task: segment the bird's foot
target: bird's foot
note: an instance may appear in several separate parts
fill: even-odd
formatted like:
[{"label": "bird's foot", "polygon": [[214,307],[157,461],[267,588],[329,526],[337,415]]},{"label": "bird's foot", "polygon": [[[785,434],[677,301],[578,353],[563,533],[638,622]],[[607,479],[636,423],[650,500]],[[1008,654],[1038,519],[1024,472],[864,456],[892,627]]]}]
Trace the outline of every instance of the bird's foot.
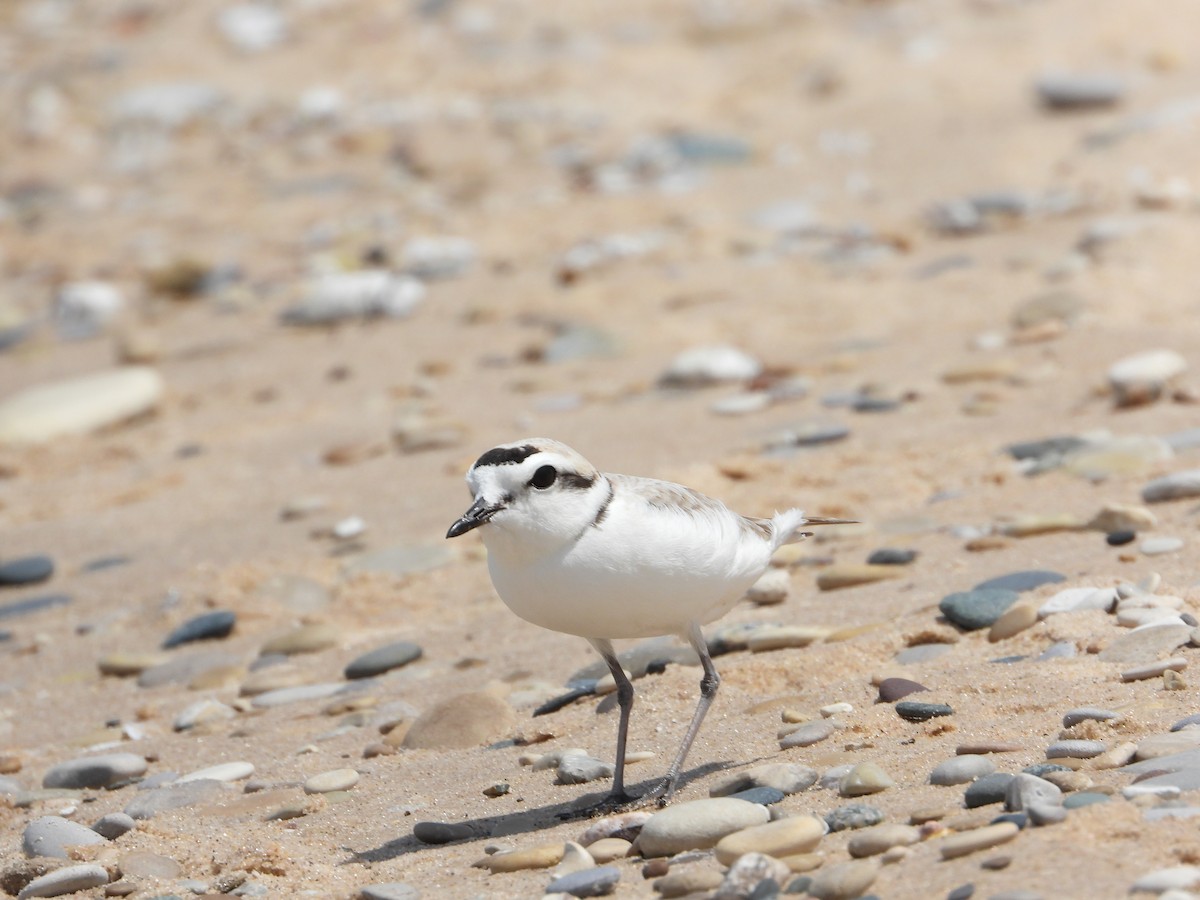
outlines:
[{"label": "bird's foot", "polygon": [[636,808],[643,805],[644,797],[632,795],[623,791],[618,793],[611,793],[597,802],[559,814],[559,818],[565,821],[603,816]]},{"label": "bird's foot", "polygon": [[662,779],[653,787],[645,793],[639,799],[645,803],[654,801],[658,808],[662,808],[669,804],[677,785],[677,777],[667,776]]}]

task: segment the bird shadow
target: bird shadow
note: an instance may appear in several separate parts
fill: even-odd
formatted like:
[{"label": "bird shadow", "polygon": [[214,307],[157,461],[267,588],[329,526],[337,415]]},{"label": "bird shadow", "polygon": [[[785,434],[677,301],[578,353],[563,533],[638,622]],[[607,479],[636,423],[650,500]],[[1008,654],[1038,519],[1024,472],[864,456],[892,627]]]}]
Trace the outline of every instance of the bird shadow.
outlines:
[{"label": "bird shadow", "polygon": [[[420,841],[411,833],[369,849],[353,851],[342,864],[376,864],[423,851],[433,851],[450,844],[463,844],[482,839],[506,837],[549,829],[570,821],[576,821],[624,811],[658,809],[653,799],[648,799],[644,804],[636,800],[628,805],[614,809],[606,803],[609,794],[603,792],[576,797],[568,801],[496,815],[458,821],[452,824],[469,830],[469,834],[459,839],[439,844]],[[741,764],[729,761],[707,763],[689,770],[681,776],[679,786]],[[633,785],[630,792],[642,795],[661,784],[661,778],[651,778]]]}]

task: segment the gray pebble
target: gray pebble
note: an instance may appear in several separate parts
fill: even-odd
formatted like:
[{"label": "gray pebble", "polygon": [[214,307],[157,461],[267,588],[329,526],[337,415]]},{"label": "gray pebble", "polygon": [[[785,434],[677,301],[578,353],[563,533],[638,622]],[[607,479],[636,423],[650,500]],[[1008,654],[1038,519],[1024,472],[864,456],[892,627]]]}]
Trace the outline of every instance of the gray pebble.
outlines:
[{"label": "gray pebble", "polygon": [[1175,722],[1170,729],[1171,732],[1179,731],[1192,726],[1200,726],[1200,713],[1196,713],[1188,716]]},{"label": "gray pebble", "polygon": [[92,830],[101,836],[109,840],[115,840],[136,827],[136,822],[131,816],[122,812],[115,812],[103,816],[92,825]]},{"label": "gray pebble", "polygon": [[561,876],[550,882],[546,889],[546,893],[563,893],[580,898],[604,896],[612,892],[620,880],[620,870],[615,866],[608,865],[587,869]]},{"label": "gray pebble", "polygon": [[69,604],[72,598],[65,594],[47,594],[15,601],[0,606],[0,620],[22,616],[48,609]]},{"label": "gray pebble", "polygon": [[409,239],[402,250],[402,267],[406,273],[423,280],[431,280],[451,278],[463,275],[474,263],[477,253],[474,243],[466,238],[454,236],[418,236]]},{"label": "gray pebble", "polygon": [[866,562],[871,565],[909,565],[918,557],[918,551],[910,549],[881,548],[872,552]]},{"label": "gray pebble", "polygon": [[878,861],[871,859],[859,859],[824,867],[816,874],[808,888],[808,893],[819,900],[851,900],[862,897],[875,879],[880,869]]},{"label": "gray pebble", "polygon": [[1069,767],[1057,763],[1043,762],[1030,765],[1022,769],[1023,774],[1033,775],[1039,778],[1044,778],[1047,773],[1056,772],[1074,771]]},{"label": "gray pebble", "polygon": [[1054,742],[1046,749],[1046,757],[1050,759],[1066,757],[1071,758],[1088,759],[1099,755],[1107,749],[1107,745],[1103,741],[1089,740],[1074,740],[1068,739]]},{"label": "gray pebble", "polygon": [[897,663],[905,665],[912,665],[935,660],[950,651],[952,645],[941,643],[920,644],[906,648],[896,654],[894,658]]},{"label": "gray pebble", "polygon": [[240,657],[229,653],[207,650],[176,658],[144,670],[139,675],[137,681],[139,687],[150,688],[171,684],[186,684],[202,674],[217,668],[236,665],[241,662]]},{"label": "gray pebble", "polygon": [[163,649],[169,649],[187,643],[203,640],[221,639],[229,635],[232,631],[236,622],[236,614],[228,610],[216,610],[195,617],[185,622],[172,631],[164,640],[162,644]]},{"label": "gray pebble", "polygon": [[418,645],[408,641],[398,641],[378,648],[360,656],[346,666],[344,672],[346,678],[355,679],[375,676],[405,665],[421,657],[423,649]]},{"label": "gray pebble", "polygon": [[1141,495],[1143,501],[1149,503],[1191,498],[1200,496],[1200,469],[1193,469],[1178,472],[1155,479],[1144,486]]},{"label": "gray pebble", "polygon": [[1056,73],[1040,76],[1035,83],[1035,89],[1041,103],[1048,108],[1058,110],[1075,110],[1111,106],[1121,100],[1125,92],[1125,82],[1120,76],[1110,73]]},{"label": "gray pebble", "polygon": [[1182,623],[1176,623],[1139,628],[1121,635],[1112,641],[1098,656],[1101,661],[1134,664],[1150,663],[1157,660],[1165,652],[1169,652],[1189,641],[1193,629]]},{"label": "gray pebble", "polygon": [[65,859],[69,858],[68,848],[76,846],[99,845],[106,842],[104,837],[86,826],[58,816],[49,815],[37,818],[28,824],[23,832],[22,847],[26,857],[44,856]]},{"label": "gray pebble", "polygon": [[612,777],[614,773],[614,765],[591,757],[577,754],[573,754],[562,757],[556,771],[557,778],[556,783],[563,784],[581,784]]},{"label": "gray pebble", "polygon": [[114,753],[98,756],[77,758],[56,765],[46,772],[43,778],[43,787],[75,789],[90,788],[103,788],[144,774],[148,766],[144,757],[131,753]]},{"label": "gray pebble", "polygon": [[925,686],[913,680],[897,677],[883,679],[878,686],[879,693],[877,702],[886,703],[891,703],[915,693],[929,691]]},{"label": "gray pebble", "polygon": [[934,785],[949,786],[969,783],[995,772],[995,764],[985,756],[974,754],[968,754],[954,757],[940,764],[930,773],[930,783]]},{"label": "gray pebble", "polygon": [[782,801],[786,795],[781,791],[773,787],[756,786],[726,796],[752,803],[769,806]]},{"label": "gray pebble", "polygon": [[819,775],[816,770],[797,764],[765,764],[718,779],[710,788],[710,797],[726,796],[759,787],[772,788],[786,794],[794,794],[805,790],[817,782]]},{"label": "gray pebble", "polygon": [[768,451],[781,451],[789,448],[815,446],[834,442],[846,439],[850,434],[849,427],[837,422],[826,420],[806,420],[776,432],[767,442]]},{"label": "gray pebble", "polygon": [[251,897],[259,897],[268,896],[271,892],[267,885],[251,881],[246,881],[233,890],[228,893],[232,896]]},{"label": "gray pebble", "polygon": [[41,555],[33,555],[11,560],[0,565],[0,586],[19,586],[37,583],[49,579],[54,571],[54,562],[49,556]]},{"label": "gray pebble", "polygon": [[964,803],[967,809],[975,808],[1005,801],[1008,786],[1015,776],[1008,773],[993,773],[979,778],[967,788],[964,794]]},{"label": "gray pebble", "polygon": [[342,692],[348,687],[344,684],[335,682],[281,688],[265,692],[252,697],[252,705],[257,708],[272,708],[289,704],[313,700],[324,699]]},{"label": "gray pebble", "polygon": [[927,703],[906,700],[895,703],[895,710],[900,717],[906,720],[916,722],[926,721],[935,717],[948,716],[953,714],[953,708],[947,704]]},{"label": "gray pebble", "polygon": [[1045,650],[1037,657],[1037,661],[1048,661],[1054,659],[1072,658],[1077,655],[1078,651],[1073,641],[1057,641]]},{"label": "gray pebble", "polygon": [[135,820],[143,820],[150,819],[160,813],[193,806],[214,801],[224,793],[222,786],[218,781],[204,779],[156,789],[139,793],[124,807],[124,812]]},{"label": "gray pebble", "polygon": [[1144,539],[1139,546],[1140,552],[1147,556],[1163,555],[1177,551],[1184,546],[1184,541],[1180,538],[1169,536],[1161,536]]},{"label": "gray pebble", "polygon": [[414,886],[401,882],[391,882],[366,886],[360,889],[359,897],[363,900],[419,900],[421,895],[419,890]]},{"label": "gray pebble", "polygon": [[1073,709],[1064,714],[1062,722],[1064,728],[1069,728],[1084,721],[1109,721],[1118,720],[1122,717],[1117,713],[1106,709],[1085,707]]},{"label": "gray pebble", "polygon": [[281,314],[280,319],[284,324],[300,326],[320,326],[346,320],[380,318],[401,318],[410,314],[424,299],[426,288],[419,280],[407,275],[398,275],[383,269],[361,269],[354,271],[328,273],[313,280],[304,296]]},{"label": "gray pebble", "polygon": [[1012,778],[1007,787],[1005,798],[1005,808],[1010,811],[1030,811],[1032,816],[1032,807],[1036,805],[1049,806],[1061,806],[1063,797],[1062,790],[1050,782],[1036,776],[1021,772]]},{"label": "gray pebble", "polygon": [[109,882],[108,873],[104,867],[94,864],[84,864],[61,868],[36,878],[29,882],[17,895],[18,900],[29,898],[54,897],[102,886]]},{"label": "gray pebble", "polygon": [[1032,590],[1046,584],[1060,583],[1066,580],[1066,576],[1060,573],[1046,570],[1026,570],[1006,574],[986,580],[976,585],[974,590],[990,590],[994,589],[1021,592]]},{"label": "gray pebble", "polygon": [[823,719],[804,724],[781,739],[780,744],[781,749],[788,749],[796,747],[805,747],[815,744],[828,738],[837,730],[837,724],[831,719]]},{"label": "gray pebble", "polygon": [[413,835],[417,840],[427,844],[445,844],[450,842],[478,837],[477,833],[471,825],[457,823],[419,822],[413,827]]},{"label": "gray pebble", "polygon": [[864,804],[849,804],[834,809],[823,817],[831,832],[859,829],[876,825],[883,821],[884,815],[878,808]]},{"label": "gray pebble", "polygon": [[1089,445],[1088,441],[1082,438],[1074,436],[1062,436],[1012,444],[1003,448],[1016,460],[1044,460],[1048,458],[1059,461],[1068,454]]},{"label": "gray pebble", "polygon": [[965,630],[970,631],[990,627],[1018,598],[1018,594],[1013,590],[998,588],[986,588],[949,594],[939,602],[939,610],[952,623]]},{"label": "gray pebble", "polygon": [[1111,798],[1109,795],[1096,792],[1084,792],[1071,793],[1065,797],[1063,803],[1064,808],[1069,810],[1095,804],[1108,802]]}]

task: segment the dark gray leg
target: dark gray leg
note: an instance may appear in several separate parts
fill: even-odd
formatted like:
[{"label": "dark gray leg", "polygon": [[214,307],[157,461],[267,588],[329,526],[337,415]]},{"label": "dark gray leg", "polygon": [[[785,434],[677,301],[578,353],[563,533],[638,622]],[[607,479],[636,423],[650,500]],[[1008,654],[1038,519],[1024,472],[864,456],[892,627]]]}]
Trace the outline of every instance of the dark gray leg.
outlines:
[{"label": "dark gray leg", "polygon": [[659,805],[665,805],[674,793],[683,764],[719,687],[720,679],[713,663],[699,625],[693,622],[689,624],[686,637],[699,656],[703,670],[703,675],[700,685],[700,698],[677,755],[667,773],[665,783],[653,793],[659,794]]},{"label": "dark gray leg", "polygon": [[619,709],[619,720],[614,778],[610,798],[621,803],[627,802],[633,798],[626,794],[624,787],[624,773],[628,727],[634,696],[634,689],[616,657],[611,641],[604,639],[588,639],[592,646],[603,658],[613,676],[616,683]]}]

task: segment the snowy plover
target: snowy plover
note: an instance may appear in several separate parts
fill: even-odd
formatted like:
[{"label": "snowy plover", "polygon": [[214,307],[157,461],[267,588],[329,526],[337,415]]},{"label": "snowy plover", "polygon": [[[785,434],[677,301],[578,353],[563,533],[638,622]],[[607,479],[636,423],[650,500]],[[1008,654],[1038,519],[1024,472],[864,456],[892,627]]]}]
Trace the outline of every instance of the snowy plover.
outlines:
[{"label": "snowy plover", "polygon": [[809,536],[805,525],[843,524],[849,520],[810,518],[794,508],[765,519],[740,516],[720,502],[678,484],[653,479],[600,472],[572,448],[552,439],[532,438],[494,447],[479,457],[466,474],[475,502],[446,532],[449,539],[479,528],[487,549],[490,575],[500,597],[512,611],[533,624],[586,638],[606,662],[616,682],[620,713],[614,779],[609,803],[620,804],[634,799],[625,793],[623,777],[627,732],[634,691],[614,652],[612,640],[677,634],[691,644],[703,665],[699,702],[666,779],[652,793],[664,804],[674,792],[684,760],[717,691],[720,680],[699,627],[727,613],[766,569],[776,548]]}]

